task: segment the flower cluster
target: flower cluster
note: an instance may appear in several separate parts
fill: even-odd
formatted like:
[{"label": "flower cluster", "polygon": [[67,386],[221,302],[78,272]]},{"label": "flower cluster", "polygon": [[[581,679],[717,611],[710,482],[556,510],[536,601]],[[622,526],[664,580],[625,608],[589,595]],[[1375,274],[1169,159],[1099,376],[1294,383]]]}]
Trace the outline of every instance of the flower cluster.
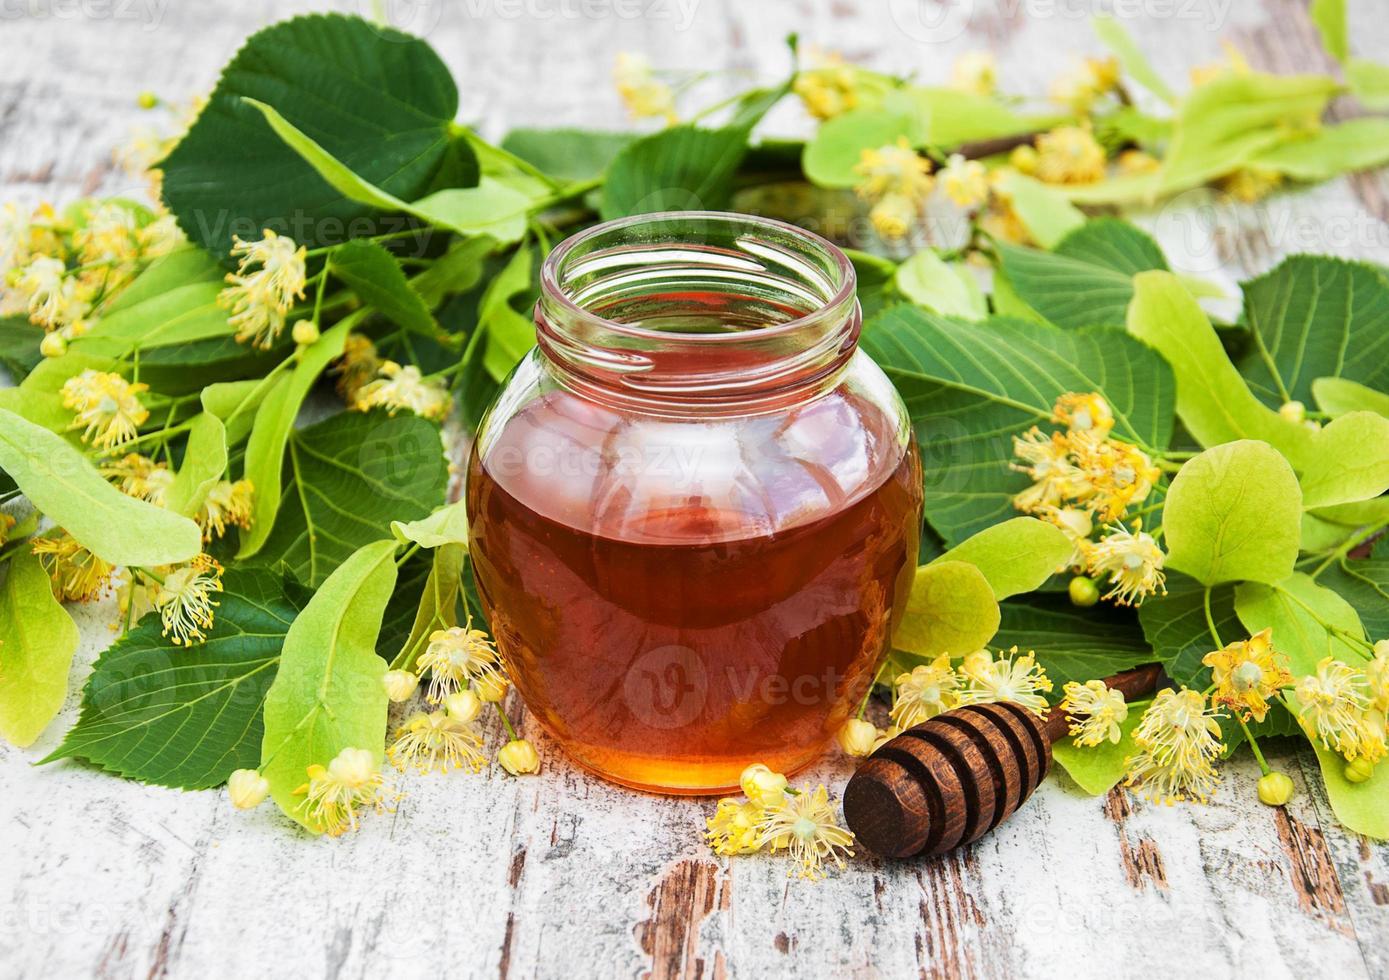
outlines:
[{"label": "flower cluster", "polygon": [[230,312],[230,324],[236,329],[235,340],[263,349],[272,347],[283,331],[288,313],[296,300],[304,298],[306,282],[306,248],[266,227],[261,239],[249,242],[235,236],[231,254],[240,259],[237,271],[226,276],[228,284],[217,296],[218,305]]},{"label": "flower cluster", "polygon": [[656,78],[649,59],[640,54],[621,52],[617,56],[613,72],[613,78],[619,95],[633,118],[660,117],[668,124],[676,122],[675,95],[670,86]]},{"label": "flower cluster", "polygon": [[[403,409],[425,418],[440,421],[447,417],[452,406],[452,397],[445,386],[423,376],[419,368],[412,365],[403,366],[388,360],[380,363],[375,373],[375,378],[361,385],[356,389],[351,405],[357,411],[368,411],[374,408],[383,408],[392,416]],[[344,358],[344,372],[349,362]],[[344,381],[347,376],[345,372],[341,377]]]},{"label": "flower cluster", "polygon": [[1132,737],[1139,752],[1126,760],[1128,771],[1126,785],[1138,784],[1152,801],[1169,804],[1190,798],[1205,803],[1220,779],[1213,764],[1223,751],[1218,711],[1210,706],[1202,693],[1182,688],[1161,690],[1141,719]]},{"label": "flower cluster", "polygon": [[1068,682],[1063,687],[1064,696],[1060,706],[1069,721],[1069,732],[1078,746],[1096,746],[1104,742],[1118,744],[1122,737],[1121,725],[1128,719],[1129,710],[1122,692],[1110,688],[1101,680],[1091,680],[1084,683]]},{"label": "flower cluster", "polygon": [[839,825],[834,805],[824,784],[806,792],[790,788],[786,777],[759,763],[745,769],[739,780],[745,799],[732,797],[719,800],[714,815],[707,820],[706,840],[715,853],[723,855],[750,854],[764,849],[787,852],[794,863],[788,875],[814,881],[825,877],[825,863],[832,862],[842,870],[846,866],[844,858],[853,856],[854,834]]},{"label": "flower cluster", "polygon": [[[1161,474],[1145,451],[1112,436],[1114,417],[1106,401],[1096,393],[1066,393],[1055,401],[1052,420],[1066,427],[1065,431],[1043,432],[1037,425],[1013,439],[1016,462],[1012,468],[1029,476],[1034,483],[1014,496],[1014,507],[1052,522],[1068,535],[1075,547],[1065,567],[1107,579],[1110,588],[1105,596],[1121,604],[1140,604],[1145,597],[1164,590],[1164,555],[1154,536],[1142,530],[1141,519],[1134,519],[1129,528],[1120,523],[1131,508],[1144,502]],[[1103,537],[1091,540],[1097,524],[1104,529]]]},{"label": "flower cluster", "polygon": [[856,188],[858,195],[872,204],[870,219],[875,229],[884,239],[895,240],[906,238],[936,186],[931,161],[916,151],[905,137],[900,137],[895,143],[863,151],[854,171],[862,178]]}]

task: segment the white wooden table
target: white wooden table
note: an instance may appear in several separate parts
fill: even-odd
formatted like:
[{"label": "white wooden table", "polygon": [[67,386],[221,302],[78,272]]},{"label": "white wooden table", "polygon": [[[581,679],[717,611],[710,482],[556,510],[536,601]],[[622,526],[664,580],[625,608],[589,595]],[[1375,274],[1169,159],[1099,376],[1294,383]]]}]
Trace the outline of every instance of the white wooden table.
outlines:
[{"label": "white wooden table", "polygon": [[[570,976],[1166,976],[1389,977],[1389,852],[1338,830],[1306,752],[1278,756],[1299,791],[1284,811],[1254,801],[1255,765],[1242,757],[1208,807],[1157,808],[1120,792],[1089,799],[1059,774],[1009,823],[972,848],[937,862],[883,863],[864,857],[817,887],[787,882],[782,860],[714,858],[700,841],[709,802],[644,796],[611,787],[579,773],[530,725],[545,762],[543,776],[516,781],[499,773],[407,779],[400,809],[335,842],[299,835],[271,806],[239,815],[220,792],[185,793],[129,783],[75,764],[31,768],[72,722],[90,661],[112,636],[112,604],[76,608],[84,636],[64,712],[33,750],[0,747],[0,977],[349,975]],[[1081,15],[1108,4],[1058,0],[958,0],[953,6],[907,0],[425,0],[385,5],[433,42],[459,78],[464,114],[496,136],[509,125],[625,125],[608,73],[617,50],[645,50],[658,66],[780,76],[788,31],[868,65],[943,81],[955,54],[986,46],[998,52],[1005,89],[1039,92],[1075,52],[1099,50]],[[30,201],[137,190],[111,164],[108,149],[141,122],[134,97],[145,88],[178,100],[206,90],[245,34],[280,15],[324,4],[151,0],[4,0],[0,19],[0,198]],[[1144,219],[1184,270],[1237,278],[1266,268],[1288,251],[1311,250],[1384,261],[1389,255],[1389,182],[1378,174],[1334,182],[1237,213],[1195,196]],[[1287,71],[1325,66],[1302,0],[1123,3],[1133,33],[1170,80],[1220,56],[1219,37],[1235,42],[1256,66]],[[1358,53],[1383,59],[1389,28],[1375,0],[1357,0],[1352,41]],[[812,777],[841,789],[851,767],[830,759]],[[806,125],[793,106],[769,121],[784,132]]]}]

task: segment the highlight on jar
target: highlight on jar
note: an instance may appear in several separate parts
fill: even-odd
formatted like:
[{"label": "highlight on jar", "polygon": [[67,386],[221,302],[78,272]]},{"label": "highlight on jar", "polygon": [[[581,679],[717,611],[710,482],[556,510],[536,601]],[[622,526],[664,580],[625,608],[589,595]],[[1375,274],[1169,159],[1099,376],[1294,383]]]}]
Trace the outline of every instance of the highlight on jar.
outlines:
[{"label": "highlight on jar", "polygon": [[648,215],[597,225],[560,244],[543,264],[536,347],[511,375],[479,428],[466,474],[470,545],[478,591],[501,653],[528,708],[577,764],[618,783],[662,792],[709,793],[736,786],[742,768],[756,761],[788,774],[813,761],[864,697],[886,652],[915,571],[923,490],[920,461],[905,406],[881,370],[857,348],[861,321],[852,264],[836,246],[797,227],[736,213],[690,212]]}]

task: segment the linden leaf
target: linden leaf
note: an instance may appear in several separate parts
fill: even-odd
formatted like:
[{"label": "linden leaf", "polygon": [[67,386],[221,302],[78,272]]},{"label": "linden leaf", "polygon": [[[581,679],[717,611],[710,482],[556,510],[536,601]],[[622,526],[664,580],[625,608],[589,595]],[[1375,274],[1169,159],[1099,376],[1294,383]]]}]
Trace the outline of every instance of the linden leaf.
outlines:
[{"label": "linden leaf", "polygon": [[392,521],[391,531],[401,543],[411,542],[426,548],[435,548],[452,544],[468,546],[468,523],[465,500],[459,500],[435,511],[427,517],[408,522]]},{"label": "linden leaf", "polygon": [[1047,249],[1055,248],[1067,235],[1086,225],[1086,216],[1066,198],[1064,194],[1049,185],[1015,171],[1002,171],[998,184],[1000,191],[1007,195],[1016,214],[1026,230],[1038,244]]},{"label": "linden leaf", "polygon": [[192,518],[196,517],[209,492],[225,473],[228,459],[226,431],[222,420],[206,410],[189,421],[190,430],[181,465],[166,496],[165,505],[170,511]]},{"label": "linden leaf", "polygon": [[1354,381],[1338,377],[1322,377],[1312,381],[1311,390],[1318,407],[1333,418],[1355,411],[1371,411],[1389,418],[1389,395]]},{"label": "linden leaf", "polygon": [[942,314],[960,317],[967,320],[980,320],[988,314],[987,303],[970,271],[959,263],[945,263],[933,249],[923,249],[897,268],[893,281],[898,291],[913,303]]},{"label": "linden leaf", "polygon": [[1311,509],[1370,499],[1389,490],[1389,418],[1367,411],[1355,411],[1337,418],[1315,434],[1311,454],[1301,476],[1304,507]]},{"label": "linden leaf", "polygon": [[65,609],[53,596],[52,585],[37,556],[22,551],[8,562],[8,572],[0,586],[0,735],[17,746],[30,746],[59,711],[66,696],[69,670],[79,639],[78,629]]},{"label": "linden leaf", "polygon": [[1000,610],[990,582],[979,569],[966,561],[939,561],[918,568],[901,622],[894,636],[893,647],[915,654],[931,657],[946,653],[964,655],[984,647],[994,635],[1000,622]]},{"label": "linden leaf", "polygon": [[1017,517],[978,532],[934,561],[932,565],[953,561],[963,561],[972,564],[985,576],[998,600],[1035,590],[1062,567],[1072,553],[1073,547],[1066,535],[1053,524],[1030,517]]},{"label": "linden leaf", "polygon": [[1275,583],[1291,575],[1298,552],[1301,533],[1302,496],[1296,476],[1285,458],[1265,442],[1242,440],[1207,450],[1186,463],[1172,481],[1165,501],[1163,522],[1169,565],[1208,585],[1243,580]]}]

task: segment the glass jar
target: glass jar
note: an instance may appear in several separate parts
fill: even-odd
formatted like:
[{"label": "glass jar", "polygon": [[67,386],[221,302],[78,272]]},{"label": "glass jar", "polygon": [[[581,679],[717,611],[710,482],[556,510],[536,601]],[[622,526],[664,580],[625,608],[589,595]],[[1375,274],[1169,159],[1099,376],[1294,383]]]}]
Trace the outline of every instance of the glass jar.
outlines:
[{"label": "glass jar", "polygon": [[792,225],[738,214],[693,212],[641,216],[595,226],[559,244],[543,265],[535,348],[513,372],[481,426],[470,458],[467,493],[472,559],[481,600],[512,678],[530,711],[580,765],[617,783],[664,792],[709,793],[736,786],[743,767],[756,761],[788,773],[812,761],[843,722],[855,714],[888,647],[916,565],[922,492],[920,463],[905,407],[882,371],[856,347],[861,324],[853,266],[833,244]]}]

